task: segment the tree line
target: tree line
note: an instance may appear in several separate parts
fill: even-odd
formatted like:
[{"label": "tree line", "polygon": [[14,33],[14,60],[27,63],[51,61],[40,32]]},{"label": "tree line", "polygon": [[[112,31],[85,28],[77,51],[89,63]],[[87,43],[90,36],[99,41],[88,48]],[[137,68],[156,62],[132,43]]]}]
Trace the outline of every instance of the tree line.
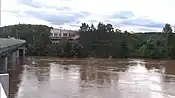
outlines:
[{"label": "tree line", "polygon": [[175,46],[173,43],[174,34],[170,24],[165,24],[165,27],[163,28],[163,32],[143,33],[131,33],[126,31],[122,32],[122,31],[118,29],[114,30],[113,26],[111,24],[107,24],[99,23],[96,29],[93,25],[93,23],[90,27],[88,24],[85,23],[84,22],[80,28],[80,43],[83,47],[82,50],[83,55],[87,56],[88,55],[92,55],[96,57],[109,57],[111,56],[115,58],[153,58],[157,59],[162,58],[173,58],[173,53]]},{"label": "tree line", "polygon": [[99,22],[96,28],[93,24],[90,25],[86,23],[82,23],[78,32],[76,33],[80,35],[80,39],[76,42],[71,42],[67,40],[62,41],[60,44],[51,44],[51,39],[48,37],[51,35],[50,30],[54,28],[43,25],[21,24],[8,26],[0,27],[0,37],[4,37],[13,36],[13,37],[23,39],[27,41],[27,55],[34,56],[48,56],[71,57],[91,57],[106,58],[110,57],[117,58],[151,58],[156,59],[169,58],[174,59],[175,57],[175,42],[174,44],[175,37],[174,33],[170,24],[165,24],[164,28],[162,28],[162,32],[137,33],[131,33],[127,31],[122,32],[120,29],[114,29],[114,27],[110,24],[106,24]]}]

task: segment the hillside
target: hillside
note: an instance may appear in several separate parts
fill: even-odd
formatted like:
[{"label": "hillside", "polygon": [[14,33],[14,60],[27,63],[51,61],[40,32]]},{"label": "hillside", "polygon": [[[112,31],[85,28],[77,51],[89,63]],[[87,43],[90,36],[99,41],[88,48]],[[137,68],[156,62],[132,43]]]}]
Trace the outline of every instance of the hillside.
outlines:
[{"label": "hillside", "polygon": [[[13,36],[13,37],[22,39],[26,40],[28,44],[27,46],[28,50],[27,51],[27,55],[50,55],[54,56],[75,57],[73,56],[80,57],[87,57],[91,56],[98,57],[105,57],[105,58],[110,56],[118,58],[124,58],[128,57],[132,58],[136,57],[136,58],[140,57],[145,58],[165,58],[169,57],[173,58],[174,56],[175,46],[173,42],[174,42],[174,33],[148,32],[142,33],[130,33],[126,31],[125,32],[121,32],[121,30],[117,29],[114,30],[113,26],[111,24],[107,24],[99,23],[96,29],[93,25],[89,26],[89,25],[85,23],[82,23],[82,25],[77,33],[80,34],[80,39],[78,43],[78,44],[67,42],[66,42],[61,45],[53,45],[50,43],[51,41],[49,37],[50,35],[50,29],[53,27],[49,27],[44,25],[39,25],[21,24],[2,27],[0,29],[0,37],[4,37]],[[166,32],[170,29],[165,28],[164,28]],[[170,32],[172,32],[171,28]]]}]

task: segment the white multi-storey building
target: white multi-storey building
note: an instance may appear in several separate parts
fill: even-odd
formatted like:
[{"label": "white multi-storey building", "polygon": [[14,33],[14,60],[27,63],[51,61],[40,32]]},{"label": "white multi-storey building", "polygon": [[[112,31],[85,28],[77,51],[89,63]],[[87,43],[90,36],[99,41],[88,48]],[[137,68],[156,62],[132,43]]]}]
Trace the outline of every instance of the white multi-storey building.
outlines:
[{"label": "white multi-storey building", "polygon": [[67,40],[76,41],[79,37],[80,36],[76,33],[77,32],[72,30],[58,29],[51,29],[51,34],[50,38],[51,38],[53,44],[57,44],[58,43],[62,40]]}]

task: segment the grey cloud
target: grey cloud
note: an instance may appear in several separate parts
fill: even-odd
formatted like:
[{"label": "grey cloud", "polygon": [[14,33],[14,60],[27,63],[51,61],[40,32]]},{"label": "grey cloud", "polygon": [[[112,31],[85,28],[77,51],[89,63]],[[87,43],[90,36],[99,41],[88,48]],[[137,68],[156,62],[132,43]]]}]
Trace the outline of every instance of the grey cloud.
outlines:
[{"label": "grey cloud", "polygon": [[162,28],[164,25],[164,23],[158,22],[148,19],[133,19],[129,20],[122,20],[124,21],[120,22],[120,25],[124,25],[135,26],[140,26],[154,28]]},{"label": "grey cloud", "polygon": [[[92,13],[84,12],[74,13],[69,13],[70,12],[71,12],[71,8],[64,6],[66,7],[57,7],[49,6],[32,2],[32,0],[22,0],[22,3],[26,5],[28,5],[32,7],[39,8],[44,7],[49,8],[53,8],[59,11],[61,11],[68,12],[65,14],[66,13],[57,14],[53,14],[40,12],[32,11],[27,11],[26,13],[31,16],[50,22],[52,24],[57,25],[70,24],[68,23],[82,24],[80,23],[82,22],[77,19],[83,18],[91,14]],[[103,22],[105,22],[113,24],[114,27],[131,26],[141,26],[149,28],[162,28],[164,25],[164,23],[158,22],[148,19],[141,18],[133,19],[131,18],[135,17],[135,16],[132,11],[119,11],[121,12],[117,12],[112,15],[108,17],[108,19]],[[89,22],[98,22],[95,20],[89,20]],[[119,19],[122,21],[112,21],[115,19]],[[63,1],[65,0],[61,0]]]},{"label": "grey cloud", "polygon": [[31,11],[30,11],[25,12],[29,15],[34,17],[40,19],[50,22],[51,24],[58,25],[62,25],[68,23],[74,22],[75,20],[75,23],[77,19],[82,18],[88,15],[88,13],[80,13],[82,12],[78,13],[67,13],[53,14],[41,12]]},{"label": "grey cloud", "polygon": [[[149,28],[162,28],[164,25],[164,23],[158,22],[148,19],[144,19],[144,17],[137,18],[135,19],[131,19],[135,16],[132,11],[119,11],[121,12],[117,12],[110,16],[108,20],[106,20],[106,22],[110,22],[116,26],[122,27],[123,26],[141,26]],[[119,19],[122,21],[114,22],[109,19]]]},{"label": "grey cloud", "polygon": [[32,0],[21,0],[21,3],[35,8],[43,8],[41,7],[49,8],[53,8],[54,9],[63,11],[64,10],[72,10],[70,8],[65,6],[66,7],[59,7],[51,6],[43,4],[41,4]]},{"label": "grey cloud", "polygon": [[20,12],[21,11],[13,10],[2,10],[2,12],[6,12],[15,14],[19,14]]},{"label": "grey cloud", "polygon": [[98,22],[100,21],[94,20],[89,20],[89,22],[93,23]]},{"label": "grey cloud", "polygon": [[58,8],[54,7],[52,8],[56,8],[58,10],[62,10],[60,11],[67,10],[72,10],[68,7],[56,7]]},{"label": "grey cloud", "polygon": [[145,31],[148,32],[155,32],[156,30],[152,28],[139,28],[138,31],[145,32]]},{"label": "grey cloud", "polygon": [[40,8],[44,5],[42,5],[38,3],[34,3],[33,0],[21,0],[21,3],[35,8]]},{"label": "grey cloud", "polygon": [[141,18],[131,19],[121,19],[120,21],[116,21],[115,19],[115,21],[112,19],[108,19],[103,22],[107,23],[111,23],[114,27],[121,28],[125,26],[133,27],[135,26],[139,26],[141,27],[137,30],[142,31],[146,31],[150,32],[155,31],[158,29],[160,29],[164,27],[165,23],[161,22],[158,22],[150,19],[146,19],[142,17]]},{"label": "grey cloud", "polygon": [[115,18],[120,19],[127,19],[133,17],[134,15],[132,11],[119,11],[121,12],[117,12],[110,16],[109,18],[112,18],[117,19]]}]

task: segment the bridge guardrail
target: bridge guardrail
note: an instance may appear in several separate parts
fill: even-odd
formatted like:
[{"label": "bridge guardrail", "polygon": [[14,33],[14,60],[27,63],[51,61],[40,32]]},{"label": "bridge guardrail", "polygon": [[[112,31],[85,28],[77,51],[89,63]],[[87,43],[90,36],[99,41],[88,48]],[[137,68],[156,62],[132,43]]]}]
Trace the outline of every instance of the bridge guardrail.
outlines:
[{"label": "bridge guardrail", "polygon": [[6,95],[1,83],[0,84],[0,98],[7,98],[7,95]]},{"label": "bridge guardrail", "polygon": [[12,47],[15,48],[21,45],[26,43],[26,41],[24,40],[14,39],[0,38],[0,53],[4,52],[10,49],[12,49]]},{"label": "bridge guardrail", "polygon": [[9,74],[0,74],[0,95],[1,93],[0,98],[8,98],[9,90]]}]

